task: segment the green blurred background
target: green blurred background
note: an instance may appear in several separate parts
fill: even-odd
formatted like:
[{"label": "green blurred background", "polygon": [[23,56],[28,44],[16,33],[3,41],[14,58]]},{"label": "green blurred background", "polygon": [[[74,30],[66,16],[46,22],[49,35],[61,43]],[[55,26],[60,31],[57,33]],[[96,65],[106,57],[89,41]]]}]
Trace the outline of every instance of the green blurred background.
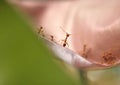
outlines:
[{"label": "green blurred background", "polygon": [[1,1],[0,2],[0,85],[80,85],[79,81],[76,81],[62,70],[52,59],[54,55],[45,47],[42,41],[32,30],[31,26],[29,26],[25,19],[21,18],[21,15],[13,9],[14,8],[3,0]]}]

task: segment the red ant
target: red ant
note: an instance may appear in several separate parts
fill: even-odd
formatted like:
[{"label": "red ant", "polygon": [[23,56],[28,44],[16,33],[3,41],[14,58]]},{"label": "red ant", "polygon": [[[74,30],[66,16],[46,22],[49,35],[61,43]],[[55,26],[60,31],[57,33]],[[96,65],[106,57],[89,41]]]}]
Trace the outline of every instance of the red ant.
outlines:
[{"label": "red ant", "polygon": [[39,35],[42,31],[43,33],[43,27],[41,27],[38,29],[38,33]]},{"label": "red ant", "polygon": [[87,54],[88,50],[87,49],[87,45],[85,43],[83,46],[82,56],[86,58],[87,58]]},{"label": "red ant", "polygon": [[[65,47],[66,47],[67,44],[69,46],[67,42],[68,37],[72,34],[68,34],[66,31],[66,36],[64,40],[61,40],[65,42],[62,44],[64,48]],[[65,32],[63,29],[62,30]]]},{"label": "red ant", "polygon": [[83,46],[82,56],[87,57],[86,53],[86,49],[87,45],[85,43]]},{"label": "red ant", "polygon": [[82,56],[86,58],[88,57],[88,54],[90,50],[88,48],[87,50],[87,45],[85,43],[83,46]]},{"label": "red ant", "polygon": [[44,36],[43,32],[44,32],[42,25],[38,30],[38,34],[42,35],[43,36]]},{"label": "red ant", "polygon": [[54,42],[54,36],[52,35],[50,37],[52,42],[53,40]]},{"label": "red ant", "polygon": [[116,59],[117,58],[113,56],[112,52],[104,52],[103,57],[102,55],[103,61],[104,62],[110,64],[111,64],[115,63]]},{"label": "red ant", "polygon": [[63,46],[64,48],[67,44],[68,46],[67,40],[70,35],[71,34],[66,33],[66,38],[62,41],[64,41]]}]

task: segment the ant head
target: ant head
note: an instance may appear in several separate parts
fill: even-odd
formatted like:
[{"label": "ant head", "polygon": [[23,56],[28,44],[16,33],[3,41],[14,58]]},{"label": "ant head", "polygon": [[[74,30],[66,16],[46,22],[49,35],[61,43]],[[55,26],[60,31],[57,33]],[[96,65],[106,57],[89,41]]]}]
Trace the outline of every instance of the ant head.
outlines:
[{"label": "ant head", "polygon": [[42,25],[41,27],[40,25],[40,29],[43,29]]},{"label": "ant head", "polygon": [[68,38],[71,34],[66,33],[66,35]]}]

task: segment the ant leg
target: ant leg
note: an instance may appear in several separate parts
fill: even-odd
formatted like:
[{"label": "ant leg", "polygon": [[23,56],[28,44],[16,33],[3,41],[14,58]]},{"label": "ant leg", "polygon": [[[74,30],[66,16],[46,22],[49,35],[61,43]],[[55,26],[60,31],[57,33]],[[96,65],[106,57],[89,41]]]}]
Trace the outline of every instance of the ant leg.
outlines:
[{"label": "ant leg", "polygon": [[66,41],[66,45],[69,47],[68,41],[67,43]]}]

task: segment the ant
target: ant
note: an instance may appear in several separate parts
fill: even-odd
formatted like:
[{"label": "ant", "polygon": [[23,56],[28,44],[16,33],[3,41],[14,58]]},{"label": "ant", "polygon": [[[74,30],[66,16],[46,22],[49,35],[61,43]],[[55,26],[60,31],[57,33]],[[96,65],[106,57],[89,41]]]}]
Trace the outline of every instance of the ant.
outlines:
[{"label": "ant", "polygon": [[63,46],[64,48],[67,44],[68,46],[67,40],[70,35],[71,34],[66,33],[66,36],[64,40],[62,41],[64,41]]},{"label": "ant", "polygon": [[116,57],[113,56],[112,52],[104,52],[103,56],[102,57],[104,62],[109,64],[113,64],[116,60]]},{"label": "ant", "polygon": [[[67,42],[68,39],[71,34],[68,34],[66,31],[66,36],[64,40],[61,40],[65,42],[61,45],[64,47],[66,47],[67,44],[69,46]],[[63,29],[62,30],[65,32]]]},{"label": "ant", "polygon": [[87,45],[85,43],[83,46],[82,56],[86,58],[88,57],[88,52],[91,50],[87,49]]},{"label": "ant", "polygon": [[44,36],[43,32],[44,32],[42,25],[38,30],[38,34],[42,35],[43,36]]},{"label": "ant", "polygon": [[54,36],[52,35],[50,35],[51,41],[54,41]]},{"label": "ant", "polygon": [[83,46],[83,50],[82,53],[83,51],[82,56],[87,57],[86,52],[87,45],[85,43]]}]

